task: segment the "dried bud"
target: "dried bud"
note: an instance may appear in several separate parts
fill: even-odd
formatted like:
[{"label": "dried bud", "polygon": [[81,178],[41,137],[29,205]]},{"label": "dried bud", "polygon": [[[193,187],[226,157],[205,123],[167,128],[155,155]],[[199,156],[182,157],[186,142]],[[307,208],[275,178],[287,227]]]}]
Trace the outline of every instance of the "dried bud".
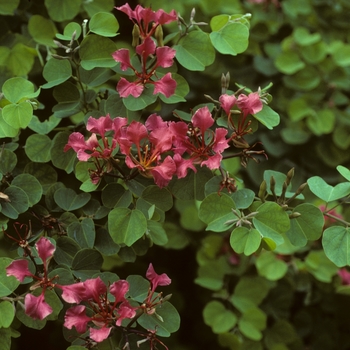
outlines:
[{"label": "dried bud", "polygon": [[289,217],[291,219],[297,218],[301,216],[302,214],[298,212],[294,212],[290,214]]},{"label": "dried bud", "polygon": [[196,12],[195,8],[193,8],[191,12],[190,18],[190,22],[192,23],[194,19]]},{"label": "dried bud", "polygon": [[140,30],[138,25],[136,24],[134,24],[132,32],[132,46],[135,47],[138,45],[139,45],[140,34]]}]

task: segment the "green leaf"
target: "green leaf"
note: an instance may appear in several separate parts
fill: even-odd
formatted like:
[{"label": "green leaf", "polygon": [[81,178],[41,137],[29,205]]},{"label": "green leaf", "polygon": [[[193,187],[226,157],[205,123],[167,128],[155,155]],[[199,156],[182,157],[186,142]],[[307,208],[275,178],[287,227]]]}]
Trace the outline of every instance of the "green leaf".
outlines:
[{"label": "green leaf", "polygon": [[53,184],[57,182],[58,175],[57,174],[53,167],[47,164],[30,162],[26,165],[24,169],[24,173],[28,173],[34,176],[40,183],[42,187],[44,195],[45,194],[46,194],[47,189]]},{"label": "green leaf", "polygon": [[323,215],[319,208],[309,203],[304,203],[294,208],[292,213],[297,213],[302,214],[297,217],[290,220],[291,225],[289,230],[286,233],[287,236],[292,244],[296,246],[301,247],[305,246],[309,241],[313,241],[319,239],[322,234],[324,224],[324,220]]},{"label": "green leaf", "polygon": [[132,298],[132,299],[141,303],[144,302],[148,294],[148,290],[150,285],[150,282],[141,276],[137,275],[130,275],[126,278],[129,283],[130,287],[129,286],[128,296]]},{"label": "green leaf", "polygon": [[321,82],[321,74],[315,67],[311,66],[307,66],[292,76],[287,76],[283,77],[284,84],[289,87],[295,90],[308,91],[312,90],[319,86]]},{"label": "green leaf", "polygon": [[89,23],[89,27],[90,31],[98,35],[100,35],[104,37],[113,37],[117,35],[117,32],[119,28],[119,24],[117,20],[113,14],[104,12],[99,12],[95,14],[94,14],[91,19]]},{"label": "green leaf", "polygon": [[181,40],[180,44],[173,47],[176,51],[176,58],[181,65],[187,69],[193,71],[203,71],[207,65],[208,66],[214,62],[215,56],[215,51],[212,45],[208,34],[198,30],[189,33]]},{"label": "green leaf", "polygon": [[6,273],[6,269],[10,264],[14,260],[6,257],[0,257],[0,297],[5,297],[9,295],[19,286],[20,282],[13,276],[7,276]]},{"label": "green leaf", "polygon": [[57,47],[53,40],[57,31],[57,30],[54,24],[51,20],[44,17],[40,15],[34,15],[29,18],[28,29],[29,33],[37,43],[45,46],[52,47]]},{"label": "green leaf", "polygon": [[114,43],[111,39],[91,34],[85,37],[81,44],[79,52],[80,54],[82,67],[87,70],[90,70],[97,67],[114,67],[116,64],[115,60],[112,57],[112,53],[116,51],[118,46]]},{"label": "green leaf", "polygon": [[48,83],[42,85],[42,88],[46,89],[60,84],[64,82],[70,78],[72,74],[72,69],[71,64],[69,60],[59,60],[54,58],[50,58],[45,65],[43,71],[43,76]]},{"label": "green leaf", "polygon": [[256,262],[256,267],[260,276],[264,277],[269,280],[274,281],[281,279],[286,274],[288,269],[288,265],[282,260],[277,258],[277,256],[272,252],[264,251],[257,257]]},{"label": "green leaf", "polygon": [[3,192],[9,197],[10,201],[1,201],[2,210],[1,211],[4,215],[12,219],[17,219],[19,214],[27,211],[29,207],[29,200],[26,194],[21,188],[11,185],[10,187],[6,188]]},{"label": "green leaf", "polygon": [[[287,320],[283,319],[278,319],[273,325],[266,330],[266,334],[264,340],[269,349],[274,349],[278,350],[277,346],[283,344],[291,344],[298,339],[298,335],[296,331],[292,325]],[[288,349],[287,347],[284,348]]]},{"label": "green leaf", "polygon": [[88,193],[81,193],[77,195],[75,191],[73,189],[69,188],[61,188],[56,191],[54,195],[54,199],[58,206],[64,210],[67,211],[72,211],[80,208],[87,204],[91,197],[92,196]]},{"label": "green leaf", "polygon": [[286,232],[290,227],[290,221],[288,215],[277,203],[273,202],[266,202],[258,207],[256,216],[253,217],[253,223],[255,227],[260,233],[264,237],[270,238],[278,245],[283,244],[284,240],[281,234]]},{"label": "green leaf", "polygon": [[331,283],[333,276],[338,272],[338,268],[332,261],[328,259],[324,251],[320,250],[312,250],[308,255],[305,260],[305,265],[307,270],[318,280],[325,283]]},{"label": "green leaf", "polygon": [[104,255],[109,256],[114,255],[118,253],[120,249],[120,246],[115,243],[112,239],[108,231],[102,228],[97,231],[97,232],[95,240],[95,248]]},{"label": "green leaf", "polygon": [[74,165],[77,159],[75,151],[71,149],[66,152],[62,151],[68,142],[68,140],[70,133],[64,132],[58,132],[55,136],[52,142],[52,146],[50,152],[50,157],[53,164],[57,168],[65,170],[67,173],[71,173],[74,169]]},{"label": "green leaf", "polygon": [[27,138],[25,147],[25,151],[29,159],[34,162],[43,163],[49,162],[51,158],[50,157],[50,153],[52,142],[50,138],[46,135],[34,134],[32,135],[31,135]]},{"label": "green leaf", "polygon": [[153,220],[148,220],[147,225],[147,233],[150,237],[153,243],[157,245],[163,246],[168,243],[168,238],[165,230],[160,222],[152,221]]},{"label": "green leaf", "polygon": [[[113,71],[109,69],[105,68],[96,68],[89,70],[87,70],[83,69],[80,65],[79,69],[80,77],[82,82],[90,87],[96,87],[108,81],[113,75]],[[118,114],[118,113],[115,115],[124,115],[122,114]]]},{"label": "green leaf", "polygon": [[261,236],[258,230],[254,229],[249,229],[245,227],[236,227],[232,232],[230,238],[230,244],[232,248],[235,252],[239,254],[243,253],[247,256],[251,255],[259,249],[261,241]]},{"label": "green leaf", "polygon": [[311,115],[307,118],[307,125],[310,129],[315,135],[320,136],[324,134],[327,134],[333,131],[335,122],[335,115],[331,109],[322,109],[316,113]]},{"label": "green leaf", "polygon": [[72,268],[74,275],[80,278],[85,279],[90,278],[94,273],[99,272],[102,266],[103,260],[101,253],[94,249],[90,249],[86,248],[79,251],[75,256],[72,263]]},{"label": "green leaf", "polygon": [[110,183],[105,187],[103,188],[101,197],[103,205],[107,207],[107,208],[122,207],[128,207],[132,201],[132,195],[130,190],[126,190],[123,186],[117,183]]},{"label": "green leaf", "polygon": [[92,17],[95,13],[100,12],[110,12],[113,10],[114,6],[114,0],[95,0],[91,2],[83,2],[83,6],[84,8],[87,12],[90,17]]},{"label": "green leaf", "polygon": [[0,110],[0,138],[12,137],[10,138],[12,138],[17,136],[19,132],[20,128],[16,128],[10,125],[6,122],[5,121],[2,115],[2,110]]},{"label": "green leaf", "polygon": [[73,19],[79,12],[81,3],[82,3],[82,0],[62,0],[58,2],[55,0],[45,0],[45,5],[49,14],[50,18],[55,21],[60,22]]},{"label": "green leaf", "polygon": [[38,134],[45,135],[52,131],[61,121],[63,119],[58,118],[53,115],[48,118],[50,119],[43,121],[45,122],[40,122],[39,118],[36,116],[34,114],[28,126],[31,130],[35,131]]},{"label": "green leaf", "polygon": [[16,77],[9,79],[3,84],[2,91],[4,94],[6,99],[13,103],[18,103],[21,99],[26,98],[28,99],[37,97],[40,92],[40,88],[34,93],[34,85],[30,81],[20,77]]},{"label": "green leaf", "polygon": [[15,167],[17,163],[17,157],[15,153],[10,150],[3,148],[4,149],[0,150],[0,173],[2,174],[11,173]]},{"label": "green leaf", "polygon": [[350,64],[350,45],[348,44],[343,44],[342,42],[342,45],[339,45],[338,48],[333,51],[333,58],[337,65],[341,66],[342,67],[348,67]]},{"label": "green leaf", "polygon": [[91,248],[94,246],[95,238],[96,235],[95,230],[94,221],[90,218],[85,218],[80,222],[74,222],[70,224],[67,228],[67,233],[68,237],[72,238],[74,241],[78,243],[80,247],[85,248]]},{"label": "green leaf", "polygon": [[239,320],[238,324],[239,328],[243,335],[250,339],[257,341],[262,339],[262,335],[261,331],[265,329],[266,325],[267,317],[265,313],[258,308],[254,308],[246,311]]},{"label": "green leaf", "polygon": [[259,112],[253,116],[264,125],[269,129],[271,130],[280,123],[280,117],[278,113],[277,113],[268,106],[264,104],[263,105],[263,109]]},{"label": "green leaf", "polygon": [[239,189],[238,191],[231,193],[231,197],[234,201],[235,205],[237,209],[245,209],[249,207],[252,204],[255,197],[255,193],[252,190],[244,188],[243,189]]},{"label": "green leaf", "polygon": [[54,258],[57,263],[57,264],[66,265],[70,267],[71,267],[75,256],[79,250],[80,248],[78,244],[72,239],[68,237],[64,236],[60,237],[56,240],[56,249],[54,253]]},{"label": "green leaf", "polygon": [[75,33],[75,39],[79,39],[79,38],[81,34],[81,29],[82,31],[81,25],[75,22],[71,22],[66,25],[64,29],[63,35],[58,33],[56,35],[57,38],[63,40],[69,41],[72,39],[74,31]]},{"label": "green leaf", "polygon": [[109,213],[108,218],[108,226],[111,236],[115,243],[120,244],[124,244],[130,247],[134,243],[140,238],[141,238],[146,231],[147,227],[147,221],[145,217],[142,212],[136,209],[135,210],[131,210],[127,208],[115,208]]},{"label": "green leaf", "polygon": [[216,50],[223,54],[229,54],[234,56],[245,51],[248,47],[249,30],[247,26],[241,23],[235,22],[231,22],[218,31],[213,31],[209,36],[212,43]]},{"label": "green leaf", "polygon": [[204,265],[200,266],[197,273],[198,277],[195,279],[195,283],[207,289],[215,291],[219,291],[223,287],[224,281],[224,276],[226,272],[225,270],[227,263],[226,258],[223,257],[215,260],[210,260],[210,262]]},{"label": "green leaf", "polygon": [[131,95],[127,96],[129,97],[123,98],[123,103],[126,108],[131,111],[136,111],[144,109],[148,106],[154,103],[157,99],[157,94],[155,95],[153,94],[154,88],[152,87],[148,87],[146,86],[142,93],[139,97],[135,98],[135,97]]},{"label": "green leaf", "polygon": [[19,174],[19,175],[15,177],[11,184],[11,186],[16,186],[20,188],[25,192],[28,197],[29,202],[29,206],[32,206],[38,203],[41,199],[43,192],[42,187],[39,181],[33,176],[29,174]]},{"label": "green leaf", "polygon": [[8,301],[4,301],[0,302],[0,328],[9,328],[14,318],[15,314],[13,304]]},{"label": "green leaf", "polygon": [[345,167],[341,165],[338,165],[336,169],[337,169],[340,174],[347,180],[350,181],[350,170]]},{"label": "green leaf", "polygon": [[237,316],[230,310],[226,309],[222,303],[218,301],[212,301],[205,305],[203,312],[204,323],[211,327],[213,332],[217,334],[228,332],[230,330],[236,325],[237,321]]},{"label": "green leaf", "polygon": [[234,223],[231,221],[236,218],[231,209],[235,209],[235,204],[230,196],[222,193],[220,197],[217,193],[213,193],[206,197],[201,204],[199,210],[199,218],[208,225],[206,230],[210,230],[216,232],[227,231]]},{"label": "green leaf", "polygon": [[326,255],[336,266],[341,267],[345,266],[350,265],[350,229],[346,227],[337,226],[333,226],[326,229],[323,234],[322,243],[324,251]]},{"label": "green leaf", "polygon": [[168,189],[164,188],[160,189],[159,187],[155,185],[151,185],[151,186],[146,187],[141,196],[146,202],[152,205],[153,204],[158,208],[163,211],[167,211],[172,208],[173,204],[173,199],[171,194]]},{"label": "green leaf", "polygon": [[296,27],[294,30],[293,34],[294,40],[295,38],[296,43],[302,46],[308,46],[316,43],[320,41],[321,39],[321,35],[320,33],[316,33],[310,34],[307,28],[303,27]]},{"label": "green leaf", "polygon": [[301,70],[306,66],[304,62],[300,59],[299,55],[295,52],[289,51],[285,52],[283,52],[276,58],[275,63],[276,68],[281,72],[288,75],[292,75]]},{"label": "green leaf", "polygon": [[175,332],[179,329],[180,323],[180,317],[177,311],[173,305],[169,302],[161,303],[161,307],[156,308],[156,314],[160,316],[163,322],[158,319],[155,314],[151,315],[148,315],[144,312],[141,317],[137,321],[142,327],[148,330],[156,330],[158,335],[162,337],[169,337],[171,333]]},{"label": "green leaf", "polygon": [[3,15],[14,15],[14,12],[18,6],[20,2],[20,0],[3,0],[1,1],[0,2],[0,14]]},{"label": "green leaf", "polygon": [[2,113],[4,121],[12,127],[17,129],[22,128],[26,128],[30,122],[32,118],[33,113],[33,109],[30,103],[26,102],[22,102],[18,104],[11,104],[7,105],[3,108]]},{"label": "green leaf", "polygon": [[307,181],[310,191],[316,195],[319,198],[325,201],[325,202],[329,202],[345,197],[350,194],[350,182],[339,183],[334,187],[326,183],[320,176],[315,176],[308,179]]}]

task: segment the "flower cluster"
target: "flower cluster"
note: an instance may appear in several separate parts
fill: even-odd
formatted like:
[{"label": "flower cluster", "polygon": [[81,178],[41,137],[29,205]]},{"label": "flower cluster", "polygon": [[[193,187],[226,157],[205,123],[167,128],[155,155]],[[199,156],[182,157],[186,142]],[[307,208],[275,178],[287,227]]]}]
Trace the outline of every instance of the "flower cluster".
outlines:
[{"label": "flower cluster", "polygon": [[38,288],[42,288],[42,292],[38,297],[30,293],[27,293],[24,300],[25,310],[26,314],[34,319],[38,319],[42,320],[53,312],[52,308],[45,300],[45,291],[48,289],[52,289],[55,285],[54,281],[57,277],[49,278],[48,275],[48,265],[55,251],[55,247],[48,238],[41,237],[35,245],[37,253],[43,264],[43,270],[41,273],[33,274],[29,269],[29,260],[25,259],[14,260],[6,269],[7,276],[13,276],[23,283],[25,277],[30,277],[37,281],[35,284],[30,287],[30,290],[34,290]]},{"label": "flower cluster", "polygon": [[[62,298],[67,302],[79,304],[68,309],[65,316],[64,326],[70,330],[74,326],[79,333],[85,333],[89,323],[90,338],[99,343],[108,337],[113,326],[121,326],[122,320],[127,318],[132,319],[136,313],[135,308],[131,306],[125,295],[129,289],[129,283],[125,280],[119,280],[113,283],[108,287],[98,276],[97,278],[88,280],[74,284],[65,286],[56,285],[63,290]],[[86,302],[87,306],[80,304],[82,302]],[[113,295],[113,299],[110,299],[109,295]],[[87,315],[92,313],[92,316]]]},{"label": "flower cluster", "polygon": [[[134,24],[133,36],[137,54],[140,60],[140,68],[137,68],[131,63],[129,49],[122,49],[115,51],[112,55],[115,61],[120,63],[121,70],[125,71],[129,68],[133,71],[136,77],[136,81],[130,82],[124,78],[120,79],[117,85],[117,90],[122,98],[131,95],[138,98],[142,93],[146,85],[150,84],[154,86],[154,90],[153,94],[161,93],[167,97],[169,97],[174,94],[176,87],[176,81],[172,78],[171,73],[166,73],[163,77],[159,78],[156,71],[158,67],[167,68],[172,66],[176,51],[170,47],[162,46],[162,38],[161,25],[177,20],[177,15],[173,9],[169,14],[162,10],[154,11],[148,8],[144,8],[138,4],[133,11],[128,4],[116,8],[127,14]],[[153,37],[154,35],[158,45],[158,48],[155,41]]]}]

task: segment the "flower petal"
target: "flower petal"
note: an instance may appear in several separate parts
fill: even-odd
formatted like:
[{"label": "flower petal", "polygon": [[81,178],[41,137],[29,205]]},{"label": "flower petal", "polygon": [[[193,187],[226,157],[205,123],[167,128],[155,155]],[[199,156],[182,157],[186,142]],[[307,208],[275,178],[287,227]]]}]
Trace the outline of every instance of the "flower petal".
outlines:
[{"label": "flower petal", "polygon": [[15,260],[11,262],[11,263],[6,269],[7,276],[13,276],[19,280],[21,282],[23,282],[24,278],[28,276],[33,276],[28,267],[29,261],[24,259],[19,259],[21,260]]},{"label": "flower petal", "polygon": [[25,296],[24,305],[25,303],[25,313],[29,316],[34,319],[38,319],[42,320],[46,317],[51,314],[53,310],[49,304],[45,302],[44,298],[44,294],[42,294],[37,297],[29,293]]},{"label": "flower petal", "polygon": [[64,323],[64,327],[70,329],[74,326],[79,333],[84,333],[86,330],[87,323],[92,319],[85,314],[86,307],[83,305],[78,305],[76,306],[72,307],[67,310],[64,319],[65,319]]}]

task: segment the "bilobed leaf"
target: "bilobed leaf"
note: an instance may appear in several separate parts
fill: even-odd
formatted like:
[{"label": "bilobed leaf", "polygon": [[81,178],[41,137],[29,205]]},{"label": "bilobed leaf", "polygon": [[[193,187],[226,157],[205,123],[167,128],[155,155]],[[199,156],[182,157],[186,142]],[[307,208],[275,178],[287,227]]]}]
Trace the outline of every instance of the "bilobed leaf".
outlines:
[{"label": "bilobed leaf", "polygon": [[120,244],[125,244],[128,246],[130,246],[143,236],[146,231],[147,227],[147,221],[145,217],[142,212],[136,209],[135,210],[131,210],[127,208],[115,208],[109,213],[108,218],[108,226],[111,236],[115,243]]},{"label": "bilobed leaf", "polygon": [[261,235],[258,230],[254,229],[249,229],[245,227],[236,227],[232,232],[230,238],[230,244],[232,248],[235,252],[239,254],[243,253],[248,256],[252,254],[257,251],[260,245],[261,241]]},{"label": "bilobed leaf", "polygon": [[212,43],[216,50],[223,54],[229,54],[234,56],[245,51],[248,46],[249,30],[247,26],[241,23],[235,22],[231,22],[226,25],[218,31],[213,31],[209,36]]},{"label": "bilobed leaf", "polygon": [[176,51],[176,58],[181,65],[187,69],[193,71],[203,71],[205,67],[213,63],[215,58],[215,52],[209,38],[208,34],[200,30],[196,30],[191,32],[182,39],[179,44],[174,46],[174,48]]},{"label": "bilobed leaf", "polygon": [[163,224],[159,222],[151,220],[148,220],[147,223],[148,234],[150,237],[153,243],[157,245],[164,246],[168,241],[167,233],[163,227]]},{"label": "bilobed leaf", "polygon": [[230,196],[222,193],[220,197],[217,193],[212,193],[204,199],[200,206],[199,211],[199,218],[208,225],[206,230],[210,230],[216,232],[227,231],[234,223],[231,221],[236,218],[231,209],[235,209],[235,204]]},{"label": "bilobed leaf", "polygon": [[259,112],[254,115],[254,117],[269,129],[271,130],[280,123],[280,118],[278,113],[273,110],[268,106],[264,104],[263,105],[263,109]]},{"label": "bilobed leaf", "polygon": [[276,58],[275,63],[275,65],[280,72],[290,75],[295,73],[299,71],[305,67],[305,63],[304,63],[296,52],[288,51],[284,52],[283,52]]},{"label": "bilobed leaf", "polygon": [[248,338],[257,341],[261,339],[263,334],[260,332],[266,328],[267,315],[263,311],[258,308],[253,308],[246,311],[239,320],[238,323],[239,329],[242,333],[244,335]]},{"label": "bilobed leaf", "polygon": [[95,238],[95,228],[93,220],[90,218],[85,218],[80,222],[74,222],[70,224],[67,228],[67,231],[68,237],[72,238],[74,241],[78,243],[81,248],[91,248],[94,246]]},{"label": "bilobed leaf", "polygon": [[347,227],[337,226],[333,226],[326,229],[323,234],[322,243],[324,251],[326,255],[336,266],[341,267],[345,266],[350,265],[350,229]]},{"label": "bilobed leaf", "polygon": [[4,121],[11,126],[16,129],[21,128],[26,128],[30,122],[33,115],[33,108],[29,102],[21,102],[17,104],[17,103],[7,105],[3,108],[2,113]]},{"label": "bilobed leaf", "polygon": [[226,309],[222,303],[218,301],[210,301],[205,307],[203,311],[203,315],[204,321],[207,325],[211,327],[213,332],[217,334],[228,332],[230,330],[236,325],[237,321],[237,316],[230,310]]},{"label": "bilobed leaf", "polygon": [[94,14],[90,20],[89,25],[89,27],[90,31],[98,35],[105,37],[113,37],[117,35],[117,32],[119,28],[119,24],[117,20],[113,14],[105,12],[99,12],[95,14]]},{"label": "bilobed leaf", "polygon": [[281,234],[287,232],[290,227],[290,220],[287,213],[275,202],[266,202],[257,209],[258,213],[253,218],[253,223],[255,227],[260,233],[263,237],[267,237],[273,240],[277,245],[282,244],[284,240]]},{"label": "bilobed leaf", "polygon": [[237,190],[239,191],[234,192],[231,194],[231,198],[233,199],[237,209],[245,209],[249,207],[252,203],[255,197],[255,193],[252,190],[245,188],[241,189]]},{"label": "bilobed leaf", "polygon": [[29,200],[27,194],[20,188],[16,186],[11,186],[5,189],[3,193],[9,197],[10,201],[1,201],[2,210],[1,211],[4,215],[12,219],[17,219],[19,214],[23,213],[27,211],[29,207]]},{"label": "bilobed leaf", "polygon": [[85,37],[82,43],[79,51],[81,59],[81,64],[84,69],[89,70],[98,67],[112,67],[116,65],[115,61],[112,57],[112,53],[116,51],[117,49],[116,45],[111,39],[92,34]]},{"label": "bilobed leaf", "polygon": [[350,182],[340,183],[333,187],[325,182],[320,176],[315,176],[308,179],[307,182],[311,191],[319,198],[326,202],[330,202],[347,196],[350,192]]},{"label": "bilobed leaf", "polygon": [[40,122],[39,118],[36,116],[34,114],[28,126],[31,130],[35,131],[38,134],[45,135],[52,131],[61,121],[63,119],[58,118],[53,115],[48,118],[50,119],[43,121],[45,122]]},{"label": "bilobed leaf", "polygon": [[43,76],[48,83],[42,85],[42,88],[46,89],[60,84],[64,82],[70,78],[72,74],[72,69],[71,64],[69,60],[62,60],[51,58],[45,65],[43,71]]},{"label": "bilobed leaf", "polygon": [[5,300],[5,301],[0,302],[0,328],[6,328],[10,327],[15,315],[15,311],[13,306],[11,302]]},{"label": "bilobed leaf", "polygon": [[350,170],[345,167],[341,165],[340,165],[336,168],[340,174],[347,180],[350,181]]},{"label": "bilobed leaf", "polygon": [[121,207],[128,207],[130,204],[132,200],[132,195],[130,190],[126,190],[123,186],[117,183],[110,183],[105,187],[103,188],[101,198],[102,196],[102,204],[108,208]]},{"label": "bilobed leaf", "polygon": [[53,0],[45,0],[45,5],[49,14],[50,18],[55,21],[60,22],[73,19],[79,12],[80,6],[82,2],[82,0],[62,0],[58,2],[59,1]]},{"label": "bilobed leaf", "polygon": [[180,323],[180,317],[177,311],[173,305],[169,302],[161,303],[161,307],[156,308],[156,313],[162,318],[163,322],[154,314],[152,315],[147,315],[145,312],[137,321],[142,327],[148,330],[156,330],[158,335],[162,337],[169,337],[171,333],[175,332],[179,329]]},{"label": "bilobed leaf", "polygon": [[80,278],[91,278],[94,272],[100,271],[103,262],[103,258],[101,254],[97,250],[93,249],[86,248],[79,251],[75,256],[72,263],[72,268],[74,275]]},{"label": "bilobed leaf", "polygon": [[54,253],[54,258],[58,265],[59,264],[63,264],[69,266],[71,266],[75,256],[79,250],[80,248],[76,241],[70,238],[65,236],[62,236],[57,239],[56,244],[56,249]]},{"label": "bilobed leaf", "polygon": [[128,281],[130,286],[129,289],[128,294],[132,299],[142,303],[146,299],[150,285],[150,282],[141,276],[137,275],[129,275],[126,280]]},{"label": "bilobed leaf", "polygon": [[293,213],[295,212],[301,214],[301,215],[297,217],[290,220],[291,227],[286,233],[287,236],[292,244],[299,247],[302,247],[306,245],[308,241],[316,240],[320,238],[322,234],[324,224],[324,220],[323,215],[320,209],[311,204],[307,203],[302,203],[304,204],[299,205],[293,209]]},{"label": "bilobed leaf", "polygon": [[91,2],[83,2],[83,7],[87,12],[90,17],[92,17],[95,13],[100,12],[110,12],[113,10],[114,4],[115,6],[114,0],[95,0]]},{"label": "bilobed leaf", "polygon": [[12,186],[16,186],[20,188],[25,192],[28,197],[29,202],[29,206],[32,206],[38,203],[42,197],[43,191],[42,187],[39,181],[33,176],[29,174],[19,174],[19,175],[15,177],[11,184]]},{"label": "bilobed leaf", "polygon": [[81,34],[81,29],[82,31],[81,25],[75,22],[71,22],[66,25],[64,29],[63,35],[58,33],[56,35],[57,38],[63,40],[70,41],[72,38],[74,31],[75,33],[75,39],[79,39],[79,38]]},{"label": "bilobed leaf", "polygon": [[29,20],[28,27],[29,33],[37,43],[50,47],[56,47],[56,46],[53,40],[57,31],[57,30],[54,24],[51,20],[44,17],[40,15],[32,15]]},{"label": "bilobed leaf", "polygon": [[129,110],[134,111],[138,111],[143,109],[155,102],[157,99],[157,94],[155,95],[153,94],[154,88],[146,85],[142,93],[139,97],[135,98],[135,97],[131,95],[127,96],[129,97],[123,98],[123,103],[125,107]]},{"label": "bilobed leaf", "polygon": [[67,211],[72,211],[80,208],[84,206],[90,200],[91,196],[91,195],[87,193],[83,193],[77,194],[76,193],[73,189],[67,188],[61,188],[56,191],[54,195],[54,199],[58,206],[64,210]]},{"label": "bilobed leaf", "polygon": [[20,128],[17,128],[12,126],[6,122],[5,121],[2,115],[2,110],[0,110],[0,138],[12,137],[10,138],[12,138],[18,135]]},{"label": "bilobed leaf", "polygon": [[42,187],[44,195],[45,194],[46,194],[47,189],[53,184],[57,182],[57,177],[58,177],[57,173],[54,169],[54,168],[47,164],[30,162],[31,163],[28,163],[24,169],[24,173],[28,173],[34,176],[40,183]]},{"label": "bilobed leaf", "polygon": [[[95,87],[100,85],[104,83],[110,79],[113,75],[113,71],[111,69],[105,68],[95,68],[90,70],[86,70],[84,69],[80,66],[79,68],[80,76],[82,82],[90,87]],[[118,113],[115,115],[125,115],[123,114],[118,114]]]},{"label": "bilobed leaf", "polygon": [[145,189],[142,193],[141,197],[147,202],[151,204],[153,204],[158,208],[164,211],[167,211],[172,208],[173,204],[173,199],[171,194],[168,189],[164,188],[160,189],[157,185],[153,185],[145,188]]},{"label": "bilobed leaf", "polygon": [[12,151],[5,148],[1,150],[0,151],[0,173],[2,174],[11,173],[12,171],[15,167],[17,163],[17,158],[16,154]]},{"label": "bilobed leaf", "polygon": [[2,92],[4,93],[6,99],[13,103],[18,103],[21,99],[25,98],[29,99],[30,98],[34,98],[38,96],[40,92],[40,88],[34,93],[34,85],[30,81],[20,77],[15,77],[5,81],[2,88]]},{"label": "bilobed leaf", "polygon": [[50,161],[50,153],[52,141],[47,135],[36,134],[32,134],[27,138],[25,147],[25,151],[28,157],[31,161],[41,163],[45,163]]},{"label": "bilobed leaf", "polygon": [[62,151],[67,143],[68,143],[69,133],[65,132],[58,132],[55,136],[52,142],[52,146],[50,152],[52,162],[54,166],[60,169],[64,169],[67,173],[71,173],[73,171],[75,162],[77,161],[76,153],[71,149],[66,152]]},{"label": "bilobed leaf", "polygon": [[0,257],[0,297],[4,297],[9,295],[19,286],[20,282],[13,276],[7,276],[6,273],[6,268],[10,265],[13,260],[13,259],[5,257]]},{"label": "bilobed leaf", "polygon": [[264,277],[269,280],[274,281],[282,278],[287,272],[288,268],[287,264],[283,261],[277,258],[273,252],[264,251],[260,254],[256,260],[256,267],[260,276]]}]

